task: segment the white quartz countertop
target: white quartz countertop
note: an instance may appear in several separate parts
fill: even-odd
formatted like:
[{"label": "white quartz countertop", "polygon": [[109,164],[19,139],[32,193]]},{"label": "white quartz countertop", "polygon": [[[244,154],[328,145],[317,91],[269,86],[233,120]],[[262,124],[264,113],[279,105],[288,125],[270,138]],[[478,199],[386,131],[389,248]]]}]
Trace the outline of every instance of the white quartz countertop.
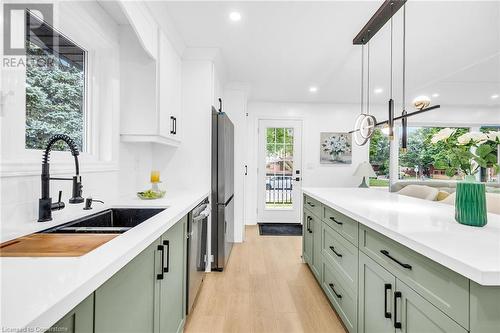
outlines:
[{"label": "white quartz countertop", "polygon": [[[94,204],[92,214],[113,207],[167,208],[167,209],[92,251],[80,257],[43,257],[0,257],[1,310],[0,327],[2,332],[22,331],[27,328],[34,332],[42,331],[50,327],[153,242],[209,195],[208,191],[192,191],[188,192],[168,193],[166,198],[157,200],[140,200],[136,198],[127,198],[105,205]],[[47,224],[34,222],[32,230],[27,230],[25,226],[20,233],[25,234],[48,228],[90,213],[81,209],[76,216],[74,212],[62,218],[60,214],[56,220]],[[7,238],[12,238],[12,231]]]},{"label": "white quartz countertop", "polygon": [[454,206],[432,201],[418,199],[375,189],[347,188],[304,188],[303,192],[326,205],[354,219],[360,223],[468,278],[477,283],[483,285],[500,286],[500,215],[488,214],[488,224],[483,227],[473,227],[460,224],[454,220]]}]

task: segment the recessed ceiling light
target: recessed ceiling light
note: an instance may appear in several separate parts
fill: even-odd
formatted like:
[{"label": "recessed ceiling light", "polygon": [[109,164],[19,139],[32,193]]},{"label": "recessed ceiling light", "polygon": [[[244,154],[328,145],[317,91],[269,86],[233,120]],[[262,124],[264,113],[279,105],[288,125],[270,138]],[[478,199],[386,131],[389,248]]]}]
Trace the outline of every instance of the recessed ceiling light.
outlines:
[{"label": "recessed ceiling light", "polygon": [[491,99],[495,99],[499,98],[500,95],[496,94],[495,94],[491,96]]},{"label": "recessed ceiling light", "polygon": [[231,21],[240,21],[241,19],[241,15],[240,13],[235,11],[236,12],[231,12],[229,15],[229,17]]},{"label": "recessed ceiling light", "polygon": [[436,98],[440,96],[438,93],[434,93],[433,95],[432,93],[432,97]]},{"label": "recessed ceiling light", "polygon": [[316,86],[313,86],[309,87],[309,92],[314,93],[315,93],[319,90],[318,89]]},{"label": "recessed ceiling light", "polygon": [[383,92],[383,89],[381,88],[376,88],[372,91],[376,94],[379,94]]}]

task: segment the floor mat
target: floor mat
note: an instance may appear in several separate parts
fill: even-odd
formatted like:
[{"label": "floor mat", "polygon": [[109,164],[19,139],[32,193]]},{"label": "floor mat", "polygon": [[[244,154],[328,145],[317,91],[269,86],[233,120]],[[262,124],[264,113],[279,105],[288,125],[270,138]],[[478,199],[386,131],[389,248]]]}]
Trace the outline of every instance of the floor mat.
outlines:
[{"label": "floor mat", "polygon": [[302,236],[302,225],[298,223],[259,223],[259,234],[265,236]]}]

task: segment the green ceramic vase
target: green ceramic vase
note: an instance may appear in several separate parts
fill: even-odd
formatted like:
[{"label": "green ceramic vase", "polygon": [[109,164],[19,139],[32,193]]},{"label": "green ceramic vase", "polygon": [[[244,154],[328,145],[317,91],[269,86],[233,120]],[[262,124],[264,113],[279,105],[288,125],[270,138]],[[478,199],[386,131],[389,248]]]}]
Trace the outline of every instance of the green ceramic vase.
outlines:
[{"label": "green ceramic vase", "polygon": [[455,217],[456,221],[462,224],[471,226],[482,227],[487,224],[487,212],[486,205],[485,184],[473,181],[469,179],[457,183],[455,207]]}]

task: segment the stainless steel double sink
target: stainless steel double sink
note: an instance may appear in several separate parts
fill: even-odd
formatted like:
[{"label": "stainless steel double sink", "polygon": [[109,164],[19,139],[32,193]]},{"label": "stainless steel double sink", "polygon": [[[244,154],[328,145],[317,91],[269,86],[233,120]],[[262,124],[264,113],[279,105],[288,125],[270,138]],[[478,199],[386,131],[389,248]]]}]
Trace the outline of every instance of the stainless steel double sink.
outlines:
[{"label": "stainless steel double sink", "polygon": [[140,224],[152,217],[165,210],[167,208],[112,208],[91,215],[80,218],[62,225],[41,231],[40,233],[62,233],[66,234],[79,233],[123,233]]}]

